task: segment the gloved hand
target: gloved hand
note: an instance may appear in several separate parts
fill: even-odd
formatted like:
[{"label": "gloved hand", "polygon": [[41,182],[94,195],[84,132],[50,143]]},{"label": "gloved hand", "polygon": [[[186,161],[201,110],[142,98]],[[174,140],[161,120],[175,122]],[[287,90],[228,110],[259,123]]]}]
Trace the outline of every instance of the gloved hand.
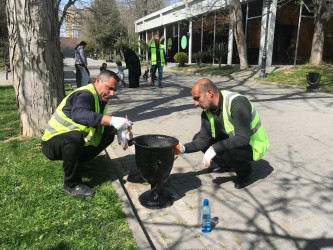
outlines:
[{"label": "gloved hand", "polygon": [[176,155],[185,153],[185,149],[184,145],[182,145],[179,141],[179,144],[175,147],[175,151],[174,154]]},{"label": "gloved hand", "polygon": [[112,116],[110,124],[110,126],[112,126],[116,129],[120,131],[123,131],[128,129],[129,127],[131,130],[132,126],[132,122],[131,121],[124,118],[118,117],[116,117]]},{"label": "gloved hand", "polygon": [[211,162],[212,160],[216,155],[216,153],[212,146],[205,152],[203,159],[203,164],[205,168],[210,167]]},{"label": "gloved hand", "polygon": [[126,150],[128,147],[128,140],[125,132],[123,131],[119,131],[117,132],[118,144],[121,145],[124,150]]}]

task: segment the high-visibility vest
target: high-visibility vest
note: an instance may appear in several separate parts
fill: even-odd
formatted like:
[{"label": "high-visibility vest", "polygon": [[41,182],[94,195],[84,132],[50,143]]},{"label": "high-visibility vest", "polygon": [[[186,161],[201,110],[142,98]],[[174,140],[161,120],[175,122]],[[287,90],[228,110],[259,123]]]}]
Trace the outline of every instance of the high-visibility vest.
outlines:
[{"label": "high-visibility vest", "polygon": [[[151,63],[152,65],[156,65],[157,64],[156,47],[155,43],[152,43],[150,47],[151,47]],[[164,55],[163,50],[164,52],[164,45],[160,44],[159,45],[160,56],[161,62],[161,66],[164,66],[165,62]]]},{"label": "high-visibility vest", "polygon": [[[95,89],[92,83],[77,89],[65,98],[62,101],[52,116],[48,123],[47,127],[41,140],[46,141],[57,135],[71,131],[83,131],[83,135],[85,143],[85,147],[91,145],[96,147],[100,143],[102,135],[104,131],[104,126],[98,126],[97,128],[91,127],[86,126],[81,124],[75,123],[71,118],[67,117],[63,111],[63,109],[66,104],[68,97],[74,93],[80,91],[88,90],[93,94],[95,102],[95,112],[98,113],[100,112],[99,97]],[[107,103],[104,109],[103,113],[105,116],[107,109]]]},{"label": "high-visibility vest", "polygon": [[[253,153],[253,161],[257,161],[261,159],[265,153],[269,145],[269,143],[267,135],[262,124],[258,113],[255,109],[250,101],[251,107],[251,119],[250,128],[252,133],[249,144],[251,145]],[[234,126],[231,121],[231,111],[230,111],[232,100],[236,97],[243,96],[237,93],[226,91],[221,91],[223,98],[223,111],[222,109],[225,130],[229,137],[235,136]],[[208,118],[210,122],[212,135],[213,138],[216,138],[215,127],[213,115],[210,111],[206,112]]]}]

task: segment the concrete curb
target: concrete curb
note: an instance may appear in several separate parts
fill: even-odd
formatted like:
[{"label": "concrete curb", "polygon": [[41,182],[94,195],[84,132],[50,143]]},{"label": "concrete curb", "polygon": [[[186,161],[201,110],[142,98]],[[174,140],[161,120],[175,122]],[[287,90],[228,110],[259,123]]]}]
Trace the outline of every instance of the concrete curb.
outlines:
[{"label": "concrete curb", "polygon": [[126,215],[129,227],[132,232],[139,249],[156,249],[149,236],[142,222],[138,215],[135,207],[125,187],[124,186],[120,177],[121,175],[120,170],[121,172],[121,164],[118,159],[116,155],[110,146],[105,149],[106,154],[109,158],[110,162],[112,158],[112,164],[114,168],[117,175],[117,180],[113,181],[112,184],[116,191],[121,201],[123,206],[123,210]]}]

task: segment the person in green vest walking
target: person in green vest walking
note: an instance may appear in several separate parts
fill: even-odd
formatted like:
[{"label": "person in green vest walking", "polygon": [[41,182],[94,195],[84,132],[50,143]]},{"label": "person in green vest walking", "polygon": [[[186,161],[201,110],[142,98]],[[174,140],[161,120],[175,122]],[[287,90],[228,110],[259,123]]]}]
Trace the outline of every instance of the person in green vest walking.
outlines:
[{"label": "person in green vest walking", "polygon": [[232,167],[235,171],[237,176],[234,182],[234,187],[238,189],[245,187],[250,183],[250,177],[252,171],[250,161],[258,161],[263,157],[269,144],[267,136],[258,113],[248,98],[237,93],[231,92],[225,90],[219,91],[215,84],[208,79],[204,78],[196,83],[192,88],[192,94],[195,106],[200,107],[203,111],[201,115],[201,127],[200,132],[195,135],[192,142],[183,145],[180,143],[176,146],[175,154],[196,152],[200,150],[204,152],[203,163],[204,167],[210,168],[212,160],[217,163],[220,167],[216,170],[220,172],[229,171]]},{"label": "person in green vest walking", "polygon": [[42,151],[45,156],[51,160],[62,160],[64,172],[64,193],[79,196],[93,196],[95,191],[82,183],[82,172],[84,169],[84,163],[92,159],[113,142],[116,133],[118,137],[118,143],[122,143],[124,149],[128,147],[125,131],[132,127],[132,122],[124,118],[106,115],[108,100],[114,95],[118,88],[120,79],[116,73],[104,69],[96,79],[95,83],[91,83],[87,85],[77,89],[62,100],[49,121],[42,138]]},{"label": "person in green vest walking", "polygon": [[148,55],[149,61],[152,67],[152,85],[155,86],[155,77],[157,69],[158,69],[159,74],[158,79],[158,87],[162,89],[162,83],[163,69],[164,65],[167,65],[167,62],[165,60],[165,56],[164,45],[160,44],[160,39],[157,35],[154,39],[154,43],[151,44],[150,47]]}]

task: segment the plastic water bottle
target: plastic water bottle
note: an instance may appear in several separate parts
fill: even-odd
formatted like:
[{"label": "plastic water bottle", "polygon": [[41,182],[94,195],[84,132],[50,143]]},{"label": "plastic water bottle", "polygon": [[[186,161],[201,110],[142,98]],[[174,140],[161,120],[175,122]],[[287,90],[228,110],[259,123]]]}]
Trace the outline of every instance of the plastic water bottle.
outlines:
[{"label": "plastic water bottle", "polygon": [[203,205],[201,208],[201,220],[202,218],[201,226],[202,232],[206,233],[211,231],[211,209],[209,205],[209,200],[204,198]]}]

